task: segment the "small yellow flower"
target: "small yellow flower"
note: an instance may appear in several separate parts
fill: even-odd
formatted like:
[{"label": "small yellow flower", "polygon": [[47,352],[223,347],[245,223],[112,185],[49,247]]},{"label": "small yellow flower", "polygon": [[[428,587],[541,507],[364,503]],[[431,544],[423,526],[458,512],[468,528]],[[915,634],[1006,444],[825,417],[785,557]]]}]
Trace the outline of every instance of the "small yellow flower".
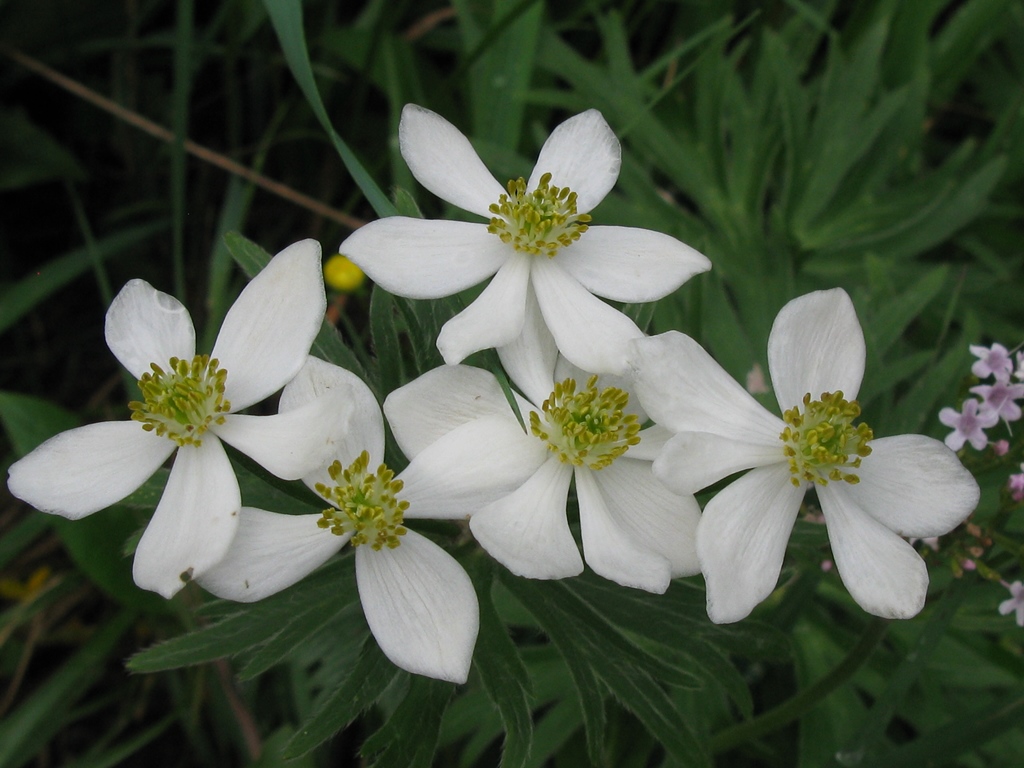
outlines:
[{"label": "small yellow flower", "polygon": [[344,293],[351,293],[357,290],[365,281],[365,275],[359,267],[342,254],[334,254],[326,262],[323,269],[325,282],[331,289]]},{"label": "small yellow flower", "polygon": [[51,569],[45,565],[36,569],[24,583],[16,579],[0,579],[0,598],[21,603],[30,602],[35,595],[45,587],[51,576]]}]

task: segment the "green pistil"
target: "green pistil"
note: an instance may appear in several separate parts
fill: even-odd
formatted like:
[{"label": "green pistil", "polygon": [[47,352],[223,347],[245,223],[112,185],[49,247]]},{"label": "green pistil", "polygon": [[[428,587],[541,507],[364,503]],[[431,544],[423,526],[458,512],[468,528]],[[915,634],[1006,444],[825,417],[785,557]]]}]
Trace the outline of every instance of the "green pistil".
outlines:
[{"label": "green pistil", "polygon": [[500,196],[498,202],[490,205],[488,210],[495,215],[488,226],[488,231],[499,236],[503,242],[511,244],[516,250],[536,255],[543,253],[550,258],[555,256],[559,248],[571,245],[588,229],[589,215],[577,213],[577,194],[566,187],[550,186],[551,174],[546,172],[540,179],[539,186],[531,192],[527,192],[525,179],[510,180],[507,185],[508,193]]},{"label": "green pistil", "polygon": [[230,411],[231,403],[224,398],[226,370],[220,369],[218,361],[206,355],[196,356],[189,362],[173,356],[166,371],[155,363],[151,363],[152,372],[147,372],[139,379],[138,384],[145,402],[134,401],[129,403],[133,419],[141,422],[144,429],[169,438],[181,446],[191,445],[198,446],[202,443],[201,437],[212,423],[224,423],[224,414]]},{"label": "green pistil", "polygon": [[792,474],[791,481],[798,488],[804,481],[827,485],[829,480],[857,484],[860,476],[846,470],[860,468],[862,457],[868,456],[872,450],[867,444],[873,437],[872,430],[863,422],[855,427],[852,423],[861,413],[858,402],[845,400],[841,391],[833,393],[823,393],[820,400],[812,401],[809,393],[804,396],[802,408],[798,406],[786,411],[783,418],[787,425],[780,435]]},{"label": "green pistil", "polygon": [[315,489],[334,506],[324,511],[318,525],[339,536],[352,532],[351,545],[356,546],[369,543],[373,550],[379,551],[384,547],[395,549],[401,544],[400,539],[408,530],[402,525],[405,511],[410,507],[408,501],[399,501],[395,496],[403,487],[403,481],[394,479],[394,472],[381,463],[375,474],[367,473],[369,454],[365,451],[345,470],[337,460],[327,469],[335,485],[331,487],[317,482]]},{"label": "green pistil", "polygon": [[562,462],[598,470],[608,466],[631,446],[639,443],[640,424],[636,415],[622,413],[628,403],[628,393],[618,388],[610,387],[598,391],[596,387],[598,376],[591,376],[583,390],[577,393],[575,380],[571,378],[555,385],[553,393],[543,404],[544,422],[536,411],[530,413],[531,433],[548,443],[549,449],[558,455]]}]

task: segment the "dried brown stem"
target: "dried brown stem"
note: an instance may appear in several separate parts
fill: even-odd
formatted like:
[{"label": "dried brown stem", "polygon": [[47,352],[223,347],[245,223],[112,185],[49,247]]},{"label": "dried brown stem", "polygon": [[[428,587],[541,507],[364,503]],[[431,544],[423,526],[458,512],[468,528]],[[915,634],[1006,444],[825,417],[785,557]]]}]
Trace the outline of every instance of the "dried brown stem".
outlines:
[{"label": "dried brown stem", "polygon": [[[187,152],[202,160],[250,182],[269,192],[351,229],[358,229],[365,221],[330,207],[281,183],[260,174],[227,157],[186,138],[182,143]],[[0,44],[0,52],[35,73],[84,100],[154,137],[168,143],[175,143],[176,137],[170,130],[128,109],[16,49]]]}]

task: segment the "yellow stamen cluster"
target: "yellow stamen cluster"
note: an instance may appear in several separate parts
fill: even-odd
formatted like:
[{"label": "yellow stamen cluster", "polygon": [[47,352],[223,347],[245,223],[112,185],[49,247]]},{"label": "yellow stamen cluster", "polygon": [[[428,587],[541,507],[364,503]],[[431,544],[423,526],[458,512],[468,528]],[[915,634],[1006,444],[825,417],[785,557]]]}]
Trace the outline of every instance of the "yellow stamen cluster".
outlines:
[{"label": "yellow stamen cluster", "polygon": [[365,450],[346,470],[337,460],[327,469],[335,485],[331,487],[318,482],[314,488],[334,506],[324,511],[318,525],[336,535],[353,534],[350,543],[354,546],[369,543],[373,550],[380,551],[384,546],[395,550],[400,544],[400,538],[408,531],[403,525],[404,513],[409,507],[408,501],[399,501],[395,496],[403,487],[403,481],[394,479],[394,472],[381,463],[374,475],[368,472],[369,455]]},{"label": "yellow stamen cluster", "polygon": [[169,438],[181,446],[201,446],[201,437],[212,423],[224,423],[224,414],[230,412],[231,404],[224,396],[227,371],[219,368],[219,361],[206,355],[196,355],[191,362],[172,357],[166,371],[155,363],[151,363],[151,372],[144,373],[138,382],[145,402],[134,401],[129,403],[133,419],[142,423],[143,429]]},{"label": "yellow stamen cluster", "polygon": [[538,413],[530,412],[531,433],[548,443],[549,449],[558,455],[562,462],[598,470],[608,466],[631,446],[640,443],[640,426],[636,415],[622,413],[628,403],[628,393],[618,388],[610,387],[598,391],[596,387],[598,376],[592,376],[584,389],[577,393],[575,380],[571,378],[555,385],[553,393],[543,404],[544,423]]},{"label": "yellow stamen cluster", "polygon": [[864,423],[854,427],[852,423],[861,413],[858,401],[846,401],[841,390],[834,393],[822,393],[820,400],[812,401],[809,392],[804,397],[801,405],[785,411],[783,418],[787,425],[780,435],[792,474],[791,482],[798,487],[805,481],[827,485],[829,480],[856,484],[860,480],[858,475],[845,470],[860,468],[862,458],[870,455],[872,449],[866,444],[873,438],[872,430]]},{"label": "yellow stamen cluster", "polygon": [[527,192],[525,179],[510,180],[507,185],[508,193],[500,196],[498,202],[490,205],[488,210],[494,215],[488,226],[488,231],[499,236],[502,241],[510,244],[517,250],[535,255],[544,254],[551,258],[555,256],[559,248],[571,245],[588,229],[589,214],[577,214],[577,194],[566,187],[550,186],[552,175],[546,172],[540,179],[539,186],[531,192]]}]

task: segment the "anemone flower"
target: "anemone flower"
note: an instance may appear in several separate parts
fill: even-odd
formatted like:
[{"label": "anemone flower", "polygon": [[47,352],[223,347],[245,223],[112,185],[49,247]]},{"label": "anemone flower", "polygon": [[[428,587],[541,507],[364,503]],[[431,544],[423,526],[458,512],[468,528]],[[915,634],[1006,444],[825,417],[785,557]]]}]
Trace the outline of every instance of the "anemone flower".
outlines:
[{"label": "anemone flower", "polygon": [[312,357],[300,373],[283,391],[280,403],[282,415],[304,409],[309,403],[340,394],[352,404],[353,416],[346,429],[333,435],[329,459],[302,480],[329,505],[322,514],[289,515],[243,506],[238,534],[225,557],[199,579],[201,585],[218,596],[241,602],[254,602],[295,584],[348,544],[354,548],[357,586],[366,621],[383,652],[395,665],[414,673],[462,684],[467,678],[479,624],[478,605],[473,585],[460,564],[437,544],[406,526],[406,521],[434,517],[433,510],[459,504],[466,495],[481,494],[477,503],[486,503],[489,485],[503,482],[502,471],[481,474],[479,464],[466,455],[460,469],[447,476],[436,476],[429,453],[397,475],[382,462],[385,443],[383,419],[376,399],[364,383],[352,373]]},{"label": "anemone flower", "polygon": [[[571,480],[576,483],[584,557],[595,572],[622,585],[663,593],[673,577],[696,574],[699,569],[693,542],[700,510],[692,494],[674,494],[652,475],[651,463],[668,434],[658,428],[640,429],[645,418],[613,376],[599,389],[597,376],[587,376],[558,359],[556,346],[542,323],[535,319],[517,341],[501,349],[501,359],[510,377],[527,396],[514,395],[518,418],[495,377],[488,371],[461,365],[438,368],[390,394],[384,406],[397,440],[407,454],[415,457],[438,446],[460,444],[462,451],[491,457],[496,467],[507,464],[527,470],[513,491],[487,505],[468,510],[471,530],[485,550],[515,574],[529,578],[552,579],[578,575],[583,569],[583,561],[567,520],[567,499]],[[447,466],[458,466],[454,453]]]},{"label": "anemone flower", "polygon": [[127,283],[114,299],[106,315],[105,336],[109,349],[138,381],[143,400],[130,403],[131,421],[97,423],[63,432],[45,442],[11,467],[8,485],[14,495],[43,511],[76,520],[118,502],[140,486],[177,450],[165,490],[135,552],[133,575],[137,585],[169,597],[222,558],[237,530],[240,490],[221,440],[244,452],[278,477],[295,480],[318,464],[328,447],[327,435],[341,428],[349,413],[345,404],[322,400],[283,416],[257,416],[238,413],[282,388],[301,368],[324,316],[325,302],[318,243],[308,239],[282,250],[245,288],[227,314],[210,355],[196,355],[194,325],[181,302],[138,278]]},{"label": "anemone flower", "polygon": [[717,493],[706,506],[697,533],[697,551],[707,584],[707,610],[716,623],[739,621],[772,592],[778,580],[788,539],[807,489],[816,488],[838,573],[856,602],[872,614],[888,618],[908,618],[921,611],[928,586],[927,566],[904,537],[922,538],[945,534],[971,514],[979,498],[979,486],[950,449],[933,438],[915,435],[875,438],[868,425],[853,423],[860,413],[857,397],[865,365],[865,340],[852,303],[844,290],[815,291],[790,302],[778,314],[769,337],[768,357],[771,379],[783,419],[767,411],[740,386],[692,338],[674,332],[634,342],[629,368],[642,404],[655,421],[675,433],[653,465],[655,474],[677,492],[694,492],[738,471],[751,470]]},{"label": "anemone flower", "polygon": [[[621,373],[627,340],[643,336],[633,320],[596,297],[622,302],[650,302],[671,293],[693,275],[710,269],[708,258],[670,236],[647,230],[615,226],[590,226],[590,211],[609,193],[618,176],[620,164],[619,142],[598,110],[588,110],[559,125],[545,142],[529,180],[519,178],[502,187],[487,170],[465,136],[436,113],[410,103],[403,111],[399,131],[400,149],[414,176],[424,187],[455,206],[482,217],[488,222],[432,221],[397,216],[378,220],[355,231],[339,249],[381,286],[394,294],[419,299],[445,297],[494,277],[476,300],[442,327],[437,344],[446,363],[457,364],[474,351],[510,344],[520,336],[532,310],[547,325],[563,355],[579,368],[597,373]],[[538,302],[528,311],[527,288],[534,290]]]}]

